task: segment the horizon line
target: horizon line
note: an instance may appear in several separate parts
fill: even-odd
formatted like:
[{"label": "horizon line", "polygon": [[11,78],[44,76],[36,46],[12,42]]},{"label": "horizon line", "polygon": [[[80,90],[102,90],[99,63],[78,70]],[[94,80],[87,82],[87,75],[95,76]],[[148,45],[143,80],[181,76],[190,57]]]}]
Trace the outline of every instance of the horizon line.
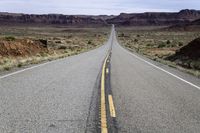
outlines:
[{"label": "horizon line", "polygon": [[1,11],[0,12],[1,13],[16,14],[20,14],[35,15],[67,15],[71,16],[69,15],[85,16],[105,16],[103,15],[108,16],[116,16],[124,13],[125,14],[133,14],[148,13],[177,13],[184,10],[191,10],[200,11],[200,9],[180,9],[182,10],[171,11],[173,10],[169,11],[171,10],[167,11],[152,11],[136,12],[122,12],[118,14],[77,14],[73,13],[73,14],[57,13],[56,12],[54,13],[33,13],[17,12]]}]

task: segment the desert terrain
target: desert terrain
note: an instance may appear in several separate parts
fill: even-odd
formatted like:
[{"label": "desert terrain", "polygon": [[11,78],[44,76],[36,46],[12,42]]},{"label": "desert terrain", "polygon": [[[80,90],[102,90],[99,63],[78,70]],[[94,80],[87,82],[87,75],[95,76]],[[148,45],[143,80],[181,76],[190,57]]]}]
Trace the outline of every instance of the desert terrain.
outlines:
[{"label": "desert terrain", "polygon": [[177,12],[155,12],[133,13],[121,13],[118,15],[75,15],[53,14],[36,14],[14,13],[0,12],[0,93],[0,132],[7,133],[13,132],[20,133],[28,132],[45,133],[61,133],[65,132],[70,133],[123,133],[125,132],[130,133],[134,132],[139,133],[172,132],[200,132],[200,55],[200,10],[185,9]]},{"label": "desert terrain", "polygon": [[[172,67],[175,67],[190,73],[194,75],[199,76],[200,65],[199,54],[199,42],[196,44],[191,44],[196,46],[186,46],[195,39],[200,37],[200,31],[196,31],[178,30],[165,30],[165,28],[161,27],[162,28],[154,27],[147,27],[143,28],[133,27],[125,28],[121,27],[123,28],[118,28],[118,37],[120,41],[120,43],[130,50],[141,54],[151,59],[168,65]],[[172,61],[172,56],[175,56],[178,51],[182,48],[183,48],[186,47],[186,49],[183,54],[183,55],[187,56],[187,53],[190,52],[196,53],[196,55],[189,57],[184,59],[180,56],[173,60]],[[193,47],[192,49],[188,47]]]},{"label": "desert terrain", "polygon": [[140,53],[154,60],[161,62],[170,66],[186,70],[188,72],[199,77],[199,57],[190,59],[178,59],[170,60],[168,57],[172,56],[180,49],[196,38],[200,37],[200,25],[199,21],[200,15],[200,11],[196,10],[190,10],[186,9],[178,12],[165,13],[161,12],[153,13],[154,12],[140,13],[122,13],[119,15],[101,15],[97,16],[87,15],[73,15],[51,14],[42,15],[9,13],[1,12],[0,15],[0,70],[9,70],[13,67],[21,67],[25,65],[38,63],[44,61],[56,59],[76,54],[93,49],[105,43],[107,36],[108,38],[109,28],[113,23],[117,28],[117,32],[120,43],[129,49]]},{"label": "desert terrain", "polygon": [[31,26],[1,26],[0,29],[0,71],[9,70],[14,67],[20,67],[32,64],[35,64],[43,62],[78,54],[98,47],[104,44],[108,35],[108,29],[104,28],[97,28],[99,29],[91,28],[72,28],[60,26],[47,26],[43,27]]}]

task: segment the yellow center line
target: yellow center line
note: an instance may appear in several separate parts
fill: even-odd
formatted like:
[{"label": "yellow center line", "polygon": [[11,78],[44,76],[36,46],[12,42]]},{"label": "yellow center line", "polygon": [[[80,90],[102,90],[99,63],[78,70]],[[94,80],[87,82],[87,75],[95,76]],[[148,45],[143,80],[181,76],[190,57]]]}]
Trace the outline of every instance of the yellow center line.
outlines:
[{"label": "yellow center line", "polygon": [[111,117],[116,117],[116,114],[113,100],[112,95],[109,95],[108,97],[109,103],[110,113]]},{"label": "yellow center line", "polygon": [[106,63],[108,56],[107,56],[104,62],[102,70],[101,81],[101,133],[108,133],[107,124],[106,111],[106,107],[105,92],[105,71]]}]

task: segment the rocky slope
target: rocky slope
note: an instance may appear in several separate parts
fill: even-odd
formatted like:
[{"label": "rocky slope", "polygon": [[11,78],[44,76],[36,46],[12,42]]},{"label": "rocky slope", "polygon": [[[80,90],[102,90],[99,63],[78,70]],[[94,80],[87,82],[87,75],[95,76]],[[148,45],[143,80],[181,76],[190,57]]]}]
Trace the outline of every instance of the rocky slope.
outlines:
[{"label": "rocky slope", "polygon": [[48,50],[43,42],[39,40],[22,39],[16,39],[8,38],[4,39],[0,38],[0,60],[3,57],[12,57],[25,56],[29,56],[36,55],[38,53],[47,53],[48,51]]},{"label": "rocky slope", "polygon": [[176,52],[176,54],[170,57],[168,58],[172,60],[181,59],[185,60],[188,59],[200,59],[200,38],[196,38],[187,45],[183,47],[179,50]]},{"label": "rocky slope", "polygon": [[200,38],[196,38],[187,45],[183,47],[179,50],[173,55],[167,58],[167,59],[175,62],[179,65],[183,66],[184,67],[191,68],[195,69],[200,70]]}]

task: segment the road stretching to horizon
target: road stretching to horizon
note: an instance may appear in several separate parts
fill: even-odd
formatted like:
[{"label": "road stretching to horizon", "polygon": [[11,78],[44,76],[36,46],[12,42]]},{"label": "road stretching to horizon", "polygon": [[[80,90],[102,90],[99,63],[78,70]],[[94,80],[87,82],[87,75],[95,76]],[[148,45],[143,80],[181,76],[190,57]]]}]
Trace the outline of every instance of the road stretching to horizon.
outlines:
[{"label": "road stretching to horizon", "polygon": [[38,65],[11,73],[0,77],[0,133],[89,133],[108,133],[112,132],[134,133],[200,133],[200,79],[167,66],[153,61],[135,53],[131,53],[119,45],[117,39],[114,26],[113,25],[108,41],[102,46],[94,50],[84,53],[50,62]]}]

